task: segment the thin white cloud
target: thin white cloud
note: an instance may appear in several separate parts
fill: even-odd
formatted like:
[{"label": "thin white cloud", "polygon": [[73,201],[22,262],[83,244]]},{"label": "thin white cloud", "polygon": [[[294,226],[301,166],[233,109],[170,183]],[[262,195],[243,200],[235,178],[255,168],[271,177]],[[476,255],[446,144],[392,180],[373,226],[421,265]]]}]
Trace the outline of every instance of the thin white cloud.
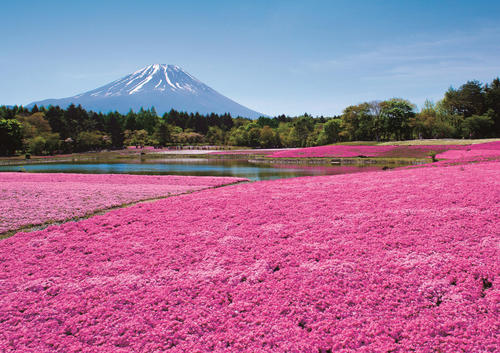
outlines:
[{"label": "thin white cloud", "polygon": [[416,77],[462,73],[490,72],[496,70],[500,70],[500,63],[498,59],[500,52],[500,29],[489,28],[473,34],[465,34],[457,33],[452,36],[445,38],[394,45],[384,46],[361,52],[338,57],[333,59],[307,63],[301,70],[319,73],[348,73],[353,76],[364,75],[368,78],[391,77]]}]

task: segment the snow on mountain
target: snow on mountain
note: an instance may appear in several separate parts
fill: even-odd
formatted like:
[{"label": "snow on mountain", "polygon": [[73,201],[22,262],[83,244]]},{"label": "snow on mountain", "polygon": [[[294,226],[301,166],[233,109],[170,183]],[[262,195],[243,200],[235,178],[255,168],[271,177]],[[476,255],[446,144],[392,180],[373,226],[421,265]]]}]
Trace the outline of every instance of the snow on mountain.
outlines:
[{"label": "snow on mountain", "polygon": [[59,99],[49,99],[31,103],[26,107],[32,107],[35,103],[39,106],[58,105],[65,108],[70,104],[80,104],[86,109],[105,112],[116,110],[123,114],[127,113],[130,109],[137,111],[142,107],[146,109],[154,106],[158,114],[162,114],[173,109],[180,111],[195,112],[206,114],[214,112],[220,114],[228,112],[233,116],[240,116],[254,118],[264,115],[241,105],[217,92],[194,77],[176,65],[154,64],[148,66],[117,80],[96,89],[71,97]]}]

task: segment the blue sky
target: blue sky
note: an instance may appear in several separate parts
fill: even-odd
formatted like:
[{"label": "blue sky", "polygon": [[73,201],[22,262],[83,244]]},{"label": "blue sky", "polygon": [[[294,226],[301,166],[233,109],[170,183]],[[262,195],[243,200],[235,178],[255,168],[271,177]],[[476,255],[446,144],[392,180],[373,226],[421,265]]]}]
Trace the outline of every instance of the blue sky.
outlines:
[{"label": "blue sky", "polygon": [[271,115],[284,113],[294,115],[306,112],[316,115],[338,115],[346,106],[370,100],[403,97],[420,106],[426,99],[439,100],[450,86],[457,87],[471,79],[487,82],[500,75],[500,1],[313,1],[258,1],[94,1],[28,1],[18,0],[1,3],[0,38],[3,47],[0,56],[0,104],[26,104],[36,100],[71,96],[101,86],[151,63],[176,64],[221,93],[252,109]]}]

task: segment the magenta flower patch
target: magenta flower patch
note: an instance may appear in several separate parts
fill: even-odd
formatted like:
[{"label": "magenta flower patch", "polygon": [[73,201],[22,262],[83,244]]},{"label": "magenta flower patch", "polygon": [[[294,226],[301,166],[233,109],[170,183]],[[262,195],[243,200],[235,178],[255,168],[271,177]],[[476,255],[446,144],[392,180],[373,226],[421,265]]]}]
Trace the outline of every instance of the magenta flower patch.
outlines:
[{"label": "magenta flower patch", "polygon": [[18,173],[0,173],[0,233],[19,228],[28,225],[42,224],[49,221],[60,221],[93,213],[98,210],[142,200],[183,193],[245,180],[246,179],[202,177],[166,176],[106,175],[76,174],[40,174]]},{"label": "magenta flower patch", "polygon": [[[429,156],[430,153],[438,153],[438,158],[448,151],[451,150],[465,151],[470,150],[495,150],[500,151],[500,141],[471,145],[425,145],[403,146],[389,145],[375,146],[363,145],[359,146],[337,145],[331,145],[281,151],[276,152],[270,155],[271,158],[311,158],[322,157],[335,158],[364,157],[382,157],[391,158],[406,157],[423,158]],[[496,152],[485,152],[490,155]],[[445,159],[448,155],[444,154]]]},{"label": "magenta flower patch", "polygon": [[116,210],[85,220],[51,227],[39,232],[17,234],[0,242],[0,350],[26,352],[347,352],[493,352],[498,350],[500,288],[499,284],[500,264],[500,163],[490,162],[459,166],[411,169],[321,177],[309,177],[242,184],[207,190]]},{"label": "magenta flower patch", "polygon": [[436,155],[436,158],[450,160],[471,161],[489,159],[496,159],[500,157],[500,141],[493,142],[473,145],[460,149],[452,149]]},{"label": "magenta flower patch", "polygon": [[384,153],[391,151],[397,147],[395,146],[358,146],[336,145],[326,145],[328,146],[309,147],[305,148],[281,151],[276,152],[270,155],[271,158],[294,158],[333,157],[356,157],[361,156],[372,157],[376,157]]}]

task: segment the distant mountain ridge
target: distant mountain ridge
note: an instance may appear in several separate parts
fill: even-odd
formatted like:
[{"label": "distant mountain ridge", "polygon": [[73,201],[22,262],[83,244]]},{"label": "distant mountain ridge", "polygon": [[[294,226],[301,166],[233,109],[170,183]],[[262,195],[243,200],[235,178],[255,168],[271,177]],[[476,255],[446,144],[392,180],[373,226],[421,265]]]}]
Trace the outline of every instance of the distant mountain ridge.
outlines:
[{"label": "distant mountain ridge", "polygon": [[153,107],[160,115],[173,109],[180,111],[193,112],[198,112],[202,114],[217,113],[229,113],[233,116],[239,116],[251,118],[257,118],[265,115],[250,109],[224,96],[191,75],[177,65],[153,64],[139,70],[101,87],[72,97],[57,99],[48,99],[31,103],[27,107],[31,107],[35,105],[41,106],[58,105],[64,108],[71,104],[81,104],[85,109],[103,112],[116,111],[125,114],[131,109],[138,111],[141,107],[147,109]]}]

